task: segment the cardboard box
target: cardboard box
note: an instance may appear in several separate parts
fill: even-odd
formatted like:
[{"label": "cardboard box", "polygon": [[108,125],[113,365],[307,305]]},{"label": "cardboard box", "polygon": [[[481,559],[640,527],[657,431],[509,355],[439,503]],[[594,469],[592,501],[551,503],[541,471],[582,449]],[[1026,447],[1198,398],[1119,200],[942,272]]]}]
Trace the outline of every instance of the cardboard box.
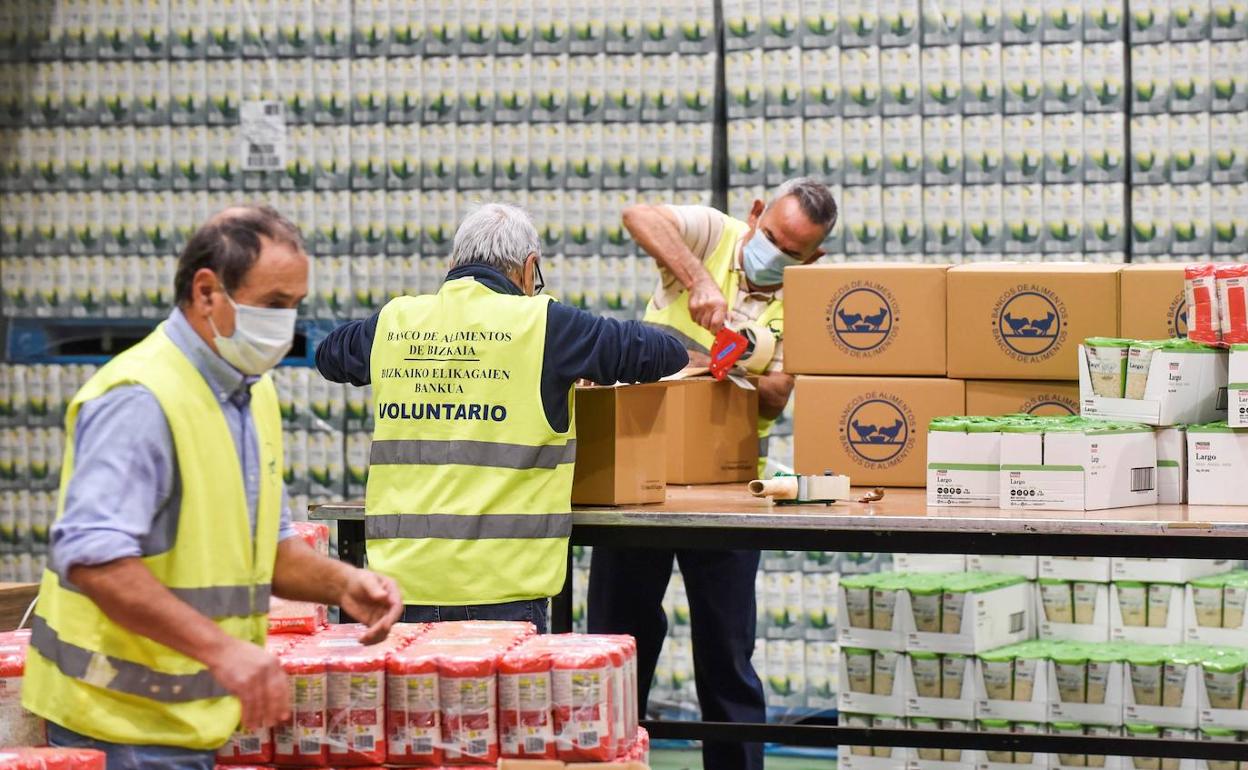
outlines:
[{"label": "cardboard box", "polygon": [[1030,639],[1035,635],[1035,618],[1031,583],[1022,582],[988,591],[966,593],[959,633],[920,632],[916,630],[909,592],[900,591],[896,611],[905,625],[905,646],[907,650],[971,655]]},{"label": "cardboard box", "polygon": [[1011,721],[1034,722],[1044,722],[1047,718],[1049,695],[1049,678],[1048,669],[1050,661],[1044,658],[1032,658],[1027,658],[1036,668],[1031,697],[1029,700],[1010,700],[989,698],[984,675],[985,661],[979,658],[974,659],[974,669],[973,673],[975,689],[976,713],[977,718],[1006,719]]},{"label": "cardboard box", "polygon": [[666,476],[668,484],[701,484],[749,481],[757,477],[758,445],[757,423],[758,413],[758,391],[744,389],[728,381],[718,382],[708,377],[664,382],[666,393],[664,409],[668,451],[666,457]]},{"label": "cardboard box", "polygon": [[1199,700],[1198,720],[1201,727],[1225,728],[1243,731],[1248,729],[1248,709],[1235,709],[1213,708],[1211,704],[1207,683],[1202,668],[1202,674],[1199,678],[1198,688]]},{"label": "cardboard box", "polygon": [[1162,645],[1182,643],[1184,636],[1185,597],[1184,586],[1161,583],[1147,583],[1146,591],[1147,601],[1152,604],[1154,591],[1158,591],[1169,600],[1164,625],[1155,626],[1152,607],[1149,608],[1148,626],[1125,625],[1123,613],[1122,584],[1115,583],[1110,585],[1110,640],[1117,642],[1131,642]]},{"label": "cardboard box", "polygon": [[1187,503],[1188,476],[1186,428],[1181,426],[1158,428],[1155,432],[1158,456],[1158,503],[1162,505],[1179,504]]},{"label": "cardboard box", "polygon": [[792,374],[817,374],[945,375],[945,266],[933,265],[871,263],[792,267],[786,270],[785,293],[786,314],[785,369]]},{"label": "cardboard box", "polygon": [[[1196,608],[1196,586],[1188,585],[1185,588],[1184,617],[1184,641],[1188,643],[1244,648],[1248,647],[1248,615],[1238,628],[1230,628],[1200,625]],[[1223,585],[1219,590],[1226,590]]]},{"label": "cardboard box", "polygon": [[1038,558],[1034,556],[1015,556],[967,554],[967,568],[971,571],[1019,575],[1030,580],[1035,580],[1038,576]]},{"label": "cardboard box", "polygon": [[997,507],[1000,503],[1000,458],[1001,436],[1000,431],[984,432],[929,430],[927,457],[927,505],[932,506],[965,507]]},{"label": "cardboard box", "polygon": [[1156,485],[1156,444],[1152,431],[1138,430],[1101,431],[1085,430],[1080,432],[1002,433],[1001,449],[1000,498],[1002,508],[1018,510],[1093,510],[1156,504],[1158,497]]},{"label": "cardboard box", "polygon": [[959,658],[962,673],[960,689],[954,683],[954,677],[945,678],[946,659],[940,656],[927,662],[941,668],[941,678],[939,682],[939,697],[925,697],[920,695],[915,678],[915,666],[917,662],[909,655],[905,655],[900,673],[905,699],[905,712],[907,717],[924,717],[942,719],[971,720],[975,715],[974,658]]},{"label": "cardboard box", "polygon": [[999,263],[956,266],[948,271],[948,368],[949,376],[988,379],[1070,380],[1077,376],[1076,345],[1089,336],[1118,334],[1118,266],[1066,263],[1037,264]]},{"label": "cardboard box", "polygon": [[577,453],[572,493],[572,504],[610,504],[663,503],[666,497],[668,440],[664,428],[663,417],[666,388],[654,385],[576,388],[576,407]]},{"label": "cardboard box", "polygon": [[1122,722],[1124,695],[1124,676],[1125,664],[1120,662],[1109,663],[1110,669],[1108,675],[1104,702],[1099,704],[1062,701],[1058,686],[1057,671],[1061,661],[1051,660],[1044,668],[1043,674],[1048,678],[1048,722],[1078,722],[1087,725],[1120,726]]},{"label": "cardboard box", "polygon": [[[1090,583],[1083,581],[1086,585],[1096,586],[1092,591],[1094,609],[1090,623],[1063,622],[1056,620],[1050,620],[1045,610],[1045,585],[1038,585],[1035,596],[1039,638],[1088,642],[1108,642],[1110,637],[1110,585],[1101,583]],[[1065,581],[1065,589],[1073,592],[1073,586]],[[1071,597],[1072,609],[1074,600],[1073,593]]]},{"label": "cardboard box", "polygon": [[1062,416],[1078,414],[1080,404],[1077,382],[967,380],[966,385],[967,414],[990,416],[1013,414],[1031,414],[1039,416]]},{"label": "cardboard box", "polygon": [[1248,485],[1243,483],[1243,471],[1248,465],[1248,430],[1227,428],[1224,424],[1214,424],[1188,426],[1188,504],[1193,505],[1248,505]]},{"label": "cardboard box", "polygon": [[1123,267],[1119,282],[1119,333],[1128,339],[1168,339],[1174,337],[1187,337],[1187,301],[1183,294],[1183,265],[1157,263],[1157,265],[1128,265]]},{"label": "cardboard box", "polygon": [[[851,648],[847,651],[843,646],[840,655],[840,683],[838,701],[839,710],[844,713],[894,714],[903,712],[908,693],[906,689],[907,683],[904,673],[906,666],[906,656],[901,652],[888,650],[876,651],[863,648]],[[878,666],[880,657],[885,656],[893,661],[891,667],[885,668],[885,675],[893,680],[891,690],[879,694],[853,691],[850,684],[851,678],[850,658],[856,656],[862,661],[869,655],[872,659],[874,666]],[[878,675],[873,668],[873,683]]]},{"label": "cardboard box", "polygon": [[1122,558],[1116,557],[1111,559],[1111,576],[1113,580],[1160,582],[1183,584],[1203,577],[1222,574],[1232,570],[1231,560],[1221,559],[1140,558]]},{"label": "cardboard box", "polygon": [[[1163,727],[1196,728],[1198,723],[1198,707],[1200,692],[1201,668],[1196,662],[1187,666],[1186,675],[1183,679],[1183,696],[1180,704],[1176,706],[1137,705],[1131,678],[1131,663],[1123,665],[1123,674],[1125,678],[1123,689],[1124,699],[1123,715],[1126,723],[1153,724]],[[1167,681],[1166,688],[1171,686]]]},{"label": "cardboard box", "polygon": [[1038,560],[1039,577],[1044,578],[1091,582],[1110,582],[1111,559],[1107,557],[1072,557],[1040,556]]},{"label": "cardboard box", "polygon": [[926,482],[927,425],[933,417],[963,413],[964,406],[964,384],[958,380],[915,378],[798,376],[794,420],[794,450],[796,471],[801,474],[822,474],[826,469],[849,475],[855,484],[921,487]]},{"label": "cardboard box", "polygon": [[893,556],[895,570],[899,572],[912,573],[929,573],[964,572],[967,568],[967,556],[960,554],[934,554],[896,553]]},{"label": "cardboard box", "polygon": [[1156,350],[1151,358],[1143,399],[1109,398],[1094,395],[1090,370],[1083,345],[1078,345],[1078,354],[1081,404],[1081,413],[1085,416],[1128,421],[1163,426],[1209,422],[1227,418],[1227,402],[1223,392],[1227,387],[1228,357],[1225,351],[1208,348]]},{"label": "cardboard box", "polygon": [[1234,428],[1248,428],[1248,344],[1238,344],[1232,346],[1229,356],[1227,396],[1228,411],[1227,416],[1228,426]]}]

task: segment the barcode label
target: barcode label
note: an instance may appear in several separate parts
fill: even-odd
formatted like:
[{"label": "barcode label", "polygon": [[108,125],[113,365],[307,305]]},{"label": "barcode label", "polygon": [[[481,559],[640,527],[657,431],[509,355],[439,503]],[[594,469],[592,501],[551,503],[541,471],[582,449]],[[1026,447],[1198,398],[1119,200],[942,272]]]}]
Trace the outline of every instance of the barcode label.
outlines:
[{"label": "barcode label", "polygon": [[361,734],[354,737],[353,744],[353,749],[360,751],[372,751],[375,747],[375,738],[370,734]]},{"label": "barcode label", "polygon": [[321,746],[319,740],[306,738],[299,741],[299,754],[315,754],[320,752]]},{"label": "barcode label", "polygon": [[433,750],[433,742],[431,738],[426,737],[424,738],[418,738],[413,740],[413,746],[412,753],[419,755],[431,754]]},{"label": "barcode label", "polygon": [[1152,491],[1155,487],[1155,468],[1151,467],[1131,468],[1131,492]]},{"label": "barcode label", "polygon": [[489,744],[487,738],[468,740],[465,753],[472,756],[484,756],[488,751]]},{"label": "barcode label", "polygon": [[578,746],[581,748],[593,748],[598,747],[600,742],[598,731],[582,731],[578,737]]},{"label": "barcode label", "polygon": [[261,746],[261,740],[257,737],[247,737],[240,740],[240,753],[248,755],[259,754]]},{"label": "barcode label", "polygon": [[1013,634],[1023,631],[1025,624],[1025,612],[1018,612],[1016,613],[1012,613],[1009,618],[1009,633]]},{"label": "barcode label", "polygon": [[546,752],[546,743],[544,739],[540,737],[526,737],[524,741],[524,752],[527,754],[540,754]]},{"label": "barcode label", "polygon": [[287,140],[283,104],[279,101],[249,101],[242,102],[240,114],[241,145],[240,147],[243,171],[280,171],[284,167]]}]

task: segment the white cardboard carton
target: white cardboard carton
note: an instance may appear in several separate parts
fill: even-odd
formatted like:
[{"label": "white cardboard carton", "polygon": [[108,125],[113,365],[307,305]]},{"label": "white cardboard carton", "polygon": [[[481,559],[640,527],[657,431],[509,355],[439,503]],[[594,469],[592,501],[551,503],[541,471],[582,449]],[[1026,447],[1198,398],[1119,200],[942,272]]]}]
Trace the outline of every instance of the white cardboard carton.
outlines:
[{"label": "white cardboard carton", "polygon": [[1248,616],[1245,616],[1243,623],[1237,628],[1230,628],[1202,626],[1198,622],[1195,603],[1195,588],[1188,584],[1185,588],[1184,617],[1184,627],[1185,641],[1191,643],[1244,648],[1248,648]]},{"label": "white cardboard carton", "polygon": [[1214,425],[1190,426],[1187,433],[1188,443],[1188,500],[1190,505],[1248,505],[1248,484],[1244,483],[1243,472],[1248,466],[1248,430],[1226,428]]},{"label": "white cardboard carton", "polygon": [[1038,576],[1038,558],[1034,556],[1013,556],[968,554],[966,558],[968,570],[973,571],[991,572],[1021,576],[1030,580],[1035,580]]},{"label": "white cardboard carton", "polygon": [[1092,622],[1087,624],[1054,622],[1047,620],[1039,587],[1036,592],[1036,609],[1039,638],[1069,640],[1085,642],[1107,642],[1110,638],[1110,585],[1101,583],[1096,587],[1095,606]]},{"label": "white cardboard carton", "polygon": [[[905,649],[905,625],[902,621],[903,616],[911,616],[908,592],[899,591],[894,611],[892,627],[888,630],[877,630],[850,626],[847,590],[842,582],[837,589],[838,643],[843,647],[858,647],[870,649],[901,650]],[[900,715],[900,710],[891,712],[867,710],[867,713],[886,713]]]},{"label": "white cardboard carton", "polygon": [[[1110,640],[1162,645],[1182,643],[1184,636],[1184,585],[1170,585],[1169,606],[1165,626],[1131,626],[1124,623],[1119,591],[1117,585],[1110,585]],[[1155,583],[1149,586],[1150,590],[1155,586],[1160,586],[1165,584]]]},{"label": "white cardboard carton", "polygon": [[1172,707],[1149,705],[1137,705],[1131,679],[1130,664],[1123,666],[1123,695],[1124,701],[1123,712],[1124,722],[1131,723],[1154,724],[1164,727],[1195,728],[1198,723],[1198,707],[1200,692],[1201,669],[1199,665],[1188,665],[1181,705]]},{"label": "white cardboard carton", "polygon": [[1038,558],[1039,577],[1056,579],[1091,582],[1109,582],[1111,578],[1111,559],[1107,557],[1068,557],[1042,556]]},{"label": "white cardboard carton", "polygon": [[960,762],[956,761],[939,761],[921,758],[918,749],[908,749],[908,755],[907,766],[908,770],[975,770],[975,765],[969,760],[973,753],[969,750],[963,753],[967,761]]},{"label": "white cardboard carton", "polygon": [[1153,356],[1143,399],[1104,398],[1094,395],[1085,350],[1082,344],[1079,348],[1079,378],[1082,415],[1165,426],[1180,424],[1204,423],[1227,418],[1226,401],[1221,392],[1227,388],[1228,358],[1225,352],[1212,349],[1193,351],[1157,350]]},{"label": "white cardboard carton", "polygon": [[905,650],[947,653],[974,654],[1033,638],[1035,633],[1034,604],[1031,599],[1032,586],[1024,582],[981,593],[967,592],[962,616],[961,633],[955,634],[920,632],[916,630],[908,592],[900,592],[896,612],[905,624]]},{"label": "white cardboard carton", "polygon": [[1228,426],[1235,428],[1248,428],[1248,344],[1237,344],[1232,346],[1229,357],[1228,409],[1227,416]]},{"label": "white cardboard carton", "polygon": [[1050,661],[1043,659],[1036,660],[1036,676],[1031,699],[1026,701],[990,699],[985,686],[983,661],[977,658],[974,667],[975,699],[976,713],[977,718],[1004,719],[1027,722],[1045,722],[1048,718],[1050,679],[1048,671]]},{"label": "white cardboard carton", "polygon": [[896,653],[896,663],[893,669],[893,683],[891,695],[879,695],[850,691],[847,655],[843,647],[839,654],[840,670],[840,678],[838,698],[838,706],[841,713],[859,713],[889,715],[898,715],[903,714],[909,693],[906,688],[909,680],[904,675],[906,655],[900,653]]},{"label": "white cardboard carton", "polygon": [[1173,583],[1186,583],[1199,578],[1231,571],[1232,566],[1229,560],[1160,558],[1124,558],[1116,557],[1111,560],[1111,578],[1116,581],[1120,580]]},{"label": "white cardboard carton", "polygon": [[1060,700],[1056,676],[1056,669],[1054,665],[1045,666],[1044,673],[1048,679],[1048,692],[1052,694],[1048,704],[1048,722],[1061,722],[1068,721],[1094,725],[1119,726],[1123,723],[1124,676],[1123,671],[1125,665],[1121,663],[1113,663],[1109,673],[1104,704],[1068,703]]},{"label": "white cardboard carton", "polygon": [[967,568],[967,556],[959,554],[927,554],[895,553],[893,556],[895,569],[899,572],[920,573],[964,572]]},{"label": "white cardboard carton", "polygon": [[893,748],[891,757],[884,757],[853,755],[851,746],[839,746],[838,751],[838,765],[845,770],[906,770],[907,766],[906,757],[907,750],[903,748]]},{"label": "white cardboard carton", "polygon": [[1094,510],[1156,504],[1156,444],[1151,431],[1121,431],[1105,432],[1090,431],[1074,433],[1002,433],[1001,450],[1001,508],[1017,510]]},{"label": "white cardboard carton", "polygon": [[1184,504],[1187,500],[1187,451],[1185,426],[1158,428],[1155,434],[1158,454],[1158,469],[1157,480],[1159,504]]},{"label": "white cardboard carton", "polygon": [[953,696],[936,698],[919,696],[914,677],[913,665],[910,656],[906,655],[900,672],[904,686],[906,716],[925,717],[941,719],[972,720],[975,716],[975,691],[974,681],[975,659],[965,658],[965,669],[962,679],[962,687],[960,692]]},{"label": "white cardboard carton", "polygon": [[1203,727],[1212,727],[1239,730],[1248,730],[1248,709],[1219,709],[1211,707],[1207,685],[1201,668],[1198,685],[1199,701],[1199,724]]},{"label": "white cardboard carton", "polygon": [[969,507],[995,507],[999,506],[1001,485],[999,476],[1001,433],[972,433],[952,431],[928,430],[927,505],[932,506]]}]

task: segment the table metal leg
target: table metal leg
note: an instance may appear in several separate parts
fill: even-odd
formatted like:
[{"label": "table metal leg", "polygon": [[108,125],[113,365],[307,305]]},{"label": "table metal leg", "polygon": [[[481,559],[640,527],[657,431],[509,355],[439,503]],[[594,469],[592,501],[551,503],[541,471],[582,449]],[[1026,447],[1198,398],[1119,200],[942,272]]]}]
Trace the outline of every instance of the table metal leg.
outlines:
[{"label": "table metal leg", "polygon": [[573,577],[573,547],[569,542],[568,549],[567,567],[563,586],[558,595],[552,598],[551,613],[551,633],[571,633],[573,629],[573,601],[572,597]]},{"label": "table metal leg", "polygon": [[[359,568],[365,567],[365,533],[364,520],[339,520],[338,525],[338,559]],[[344,610],[340,608],[339,623],[351,623],[356,621]]]}]

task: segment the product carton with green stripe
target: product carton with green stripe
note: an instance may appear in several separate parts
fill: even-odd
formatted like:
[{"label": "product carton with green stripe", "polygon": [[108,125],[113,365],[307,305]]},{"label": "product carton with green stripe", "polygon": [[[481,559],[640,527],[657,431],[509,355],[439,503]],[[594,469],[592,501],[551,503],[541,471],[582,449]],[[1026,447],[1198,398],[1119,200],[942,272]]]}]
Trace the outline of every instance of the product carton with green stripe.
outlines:
[{"label": "product carton with green stripe", "polygon": [[928,431],[927,478],[927,505],[932,506],[969,507],[998,507],[1000,500],[1000,463],[1001,431],[999,422],[991,418],[961,417],[943,417],[931,421]]},{"label": "product carton with green stripe", "polygon": [[1211,651],[1204,647],[1192,645],[1178,645],[1169,647],[1139,646],[1129,650],[1124,661],[1124,721],[1129,724],[1140,723],[1154,724],[1162,727],[1194,729],[1198,723],[1199,684],[1202,674],[1201,660],[1210,657]]},{"label": "product carton with green stripe", "polygon": [[1163,505],[1182,504],[1187,501],[1187,467],[1186,426],[1158,428],[1155,432],[1158,457],[1158,503]]},{"label": "product carton with green stripe", "polygon": [[1244,682],[1248,659],[1244,650],[1216,648],[1203,655],[1201,662],[1201,677],[1199,683],[1199,722],[1202,728],[1218,728],[1238,730],[1248,730],[1248,709],[1244,709]]},{"label": "product carton with green stripe", "polygon": [[1184,635],[1187,643],[1224,645],[1248,649],[1248,614],[1244,611],[1248,602],[1248,572],[1238,571],[1196,579],[1186,585]]},{"label": "product carton with green stripe", "polygon": [[1225,421],[1188,426],[1188,503],[1194,505],[1248,505],[1248,484],[1244,483],[1243,473],[1248,464],[1248,430],[1231,428]]},{"label": "product carton with green stripe", "polygon": [[1002,508],[1018,510],[1094,510],[1156,504],[1156,445],[1152,430],[1144,425],[1077,418],[1030,419],[1017,421],[1002,428],[1001,448],[1000,499]]},{"label": "product carton with green stripe", "polygon": [[1110,641],[1164,645],[1182,643],[1184,636],[1184,585],[1162,582],[1117,581],[1110,586]]},{"label": "product carton with green stripe", "polygon": [[1088,643],[1109,641],[1110,635],[1110,592],[1108,584],[1089,581],[1075,581],[1046,578],[1039,580],[1036,593],[1038,629],[1041,639],[1064,639]]},{"label": "product carton with green stripe", "polygon": [[1226,352],[1209,346],[1181,339],[1154,341],[1118,341],[1129,345],[1128,364],[1122,375],[1122,397],[1108,396],[1102,380],[1106,371],[1103,365],[1106,339],[1089,339],[1079,350],[1079,374],[1083,416],[1130,421],[1160,426],[1208,422],[1227,418],[1226,398],[1222,395],[1227,386],[1228,357]]},{"label": "product carton with green stripe", "polygon": [[1035,633],[1035,620],[1031,585],[1019,576],[968,572],[912,576],[899,597],[898,610],[905,627],[905,650],[945,653],[970,655],[1033,637]]},{"label": "product carton with green stripe", "polygon": [[1248,428],[1248,344],[1232,344],[1229,361],[1227,400],[1228,409],[1227,414],[1228,427],[1239,428]]},{"label": "product carton with green stripe", "polygon": [[1229,574],[1233,568],[1230,560],[1222,559],[1134,558],[1124,558],[1114,557],[1111,562],[1111,575],[1113,580],[1131,580],[1183,584],[1206,577]]},{"label": "product carton with green stripe", "polygon": [[976,714],[981,718],[1005,719],[1029,722],[1047,721],[1049,695],[1048,658],[1055,643],[1047,641],[1029,640],[1020,643],[982,653],[976,658],[973,675],[976,694]]}]

